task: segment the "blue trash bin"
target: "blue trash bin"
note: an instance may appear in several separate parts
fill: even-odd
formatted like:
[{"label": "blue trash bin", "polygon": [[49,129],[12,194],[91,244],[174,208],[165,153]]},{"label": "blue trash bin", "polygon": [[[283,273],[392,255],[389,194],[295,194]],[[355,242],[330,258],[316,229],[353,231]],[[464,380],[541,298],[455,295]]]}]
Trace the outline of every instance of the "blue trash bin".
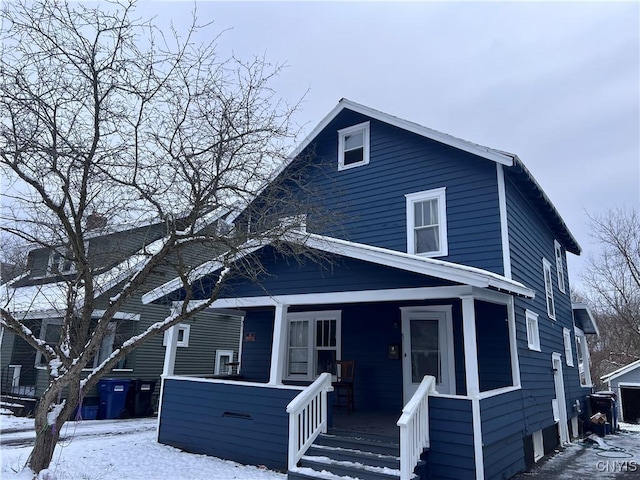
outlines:
[{"label": "blue trash bin", "polygon": [[130,383],[130,379],[126,379],[104,378],[98,384],[98,390],[100,397],[100,401],[98,411],[98,419],[115,419],[124,418],[128,416],[125,404]]}]

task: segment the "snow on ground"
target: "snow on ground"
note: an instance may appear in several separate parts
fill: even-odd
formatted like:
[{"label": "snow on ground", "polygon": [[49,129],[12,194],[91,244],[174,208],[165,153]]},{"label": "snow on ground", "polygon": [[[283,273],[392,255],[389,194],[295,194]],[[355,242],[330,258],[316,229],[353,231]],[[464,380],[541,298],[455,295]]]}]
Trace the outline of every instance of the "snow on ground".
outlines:
[{"label": "snow on ground", "polygon": [[[68,427],[61,435],[71,437],[58,443],[50,469],[58,480],[154,480],[158,479],[193,480],[228,480],[232,479],[261,480],[286,480],[285,474],[253,466],[247,466],[213,457],[186,453],[156,442],[155,419],[146,418],[117,421],[95,421],[69,422]],[[0,410],[0,441],[3,445],[0,451],[0,479],[5,480],[31,480],[31,472],[21,471],[33,445],[33,434],[24,430],[33,428],[33,419],[15,418]]]}]

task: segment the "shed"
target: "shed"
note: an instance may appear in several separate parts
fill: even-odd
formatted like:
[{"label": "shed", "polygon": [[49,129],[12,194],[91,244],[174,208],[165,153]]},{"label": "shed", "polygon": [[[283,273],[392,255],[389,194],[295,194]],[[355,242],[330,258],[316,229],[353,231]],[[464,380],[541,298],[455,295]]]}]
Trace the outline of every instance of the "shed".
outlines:
[{"label": "shed", "polygon": [[601,377],[603,381],[607,382],[608,388],[616,394],[619,401],[617,402],[619,415],[622,421],[629,423],[640,423],[640,360],[636,361],[610,373]]}]

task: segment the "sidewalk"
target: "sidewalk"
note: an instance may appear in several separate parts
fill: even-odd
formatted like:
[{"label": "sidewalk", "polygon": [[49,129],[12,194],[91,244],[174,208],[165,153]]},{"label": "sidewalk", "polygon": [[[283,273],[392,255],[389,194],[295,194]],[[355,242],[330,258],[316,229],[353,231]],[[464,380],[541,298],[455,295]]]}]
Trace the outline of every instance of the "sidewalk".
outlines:
[{"label": "sidewalk", "polygon": [[621,424],[621,432],[609,435],[603,438],[595,437],[596,443],[589,441],[576,441],[565,448],[559,450],[554,456],[543,460],[529,472],[525,472],[515,476],[512,480],[527,480],[531,479],[542,480],[570,480],[595,478],[599,479],[623,479],[640,478],[640,425]]}]

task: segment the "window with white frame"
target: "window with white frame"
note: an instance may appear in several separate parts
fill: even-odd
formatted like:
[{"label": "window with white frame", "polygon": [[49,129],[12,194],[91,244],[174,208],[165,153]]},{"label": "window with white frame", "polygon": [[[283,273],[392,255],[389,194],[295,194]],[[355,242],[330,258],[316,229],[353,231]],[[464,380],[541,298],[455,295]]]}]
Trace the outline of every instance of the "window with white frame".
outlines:
[{"label": "window with white frame", "polygon": [[542,430],[538,430],[533,433],[532,438],[533,443],[533,447],[534,463],[541,459],[544,455],[544,449],[543,434]]},{"label": "window with white frame", "polygon": [[367,164],[369,163],[369,138],[370,126],[368,121],[357,125],[342,129],[338,131],[338,170],[343,170]]},{"label": "window with white frame", "polygon": [[[186,324],[179,324],[175,326],[177,335],[177,347],[188,347],[189,345],[190,325]],[[163,346],[167,346],[168,342],[168,330],[165,330],[163,340]]]},{"label": "window with white frame", "polygon": [[590,361],[588,347],[584,332],[575,326],[574,330],[576,346],[576,351],[580,381],[581,385],[585,387],[592,387],[592,381],[590,373]]},{"label": "window with white frame", "polygon": [[538,314],[527,309],[525,313],[526,318],[526,322],[527,340],[529,349],[533,350],[540,351],[540,342],[538,324]]},{"label": "window with white frame", "polygon": [[[39,338],[50,345],[59,345],[62,328],[62,319],[56,318],[51,319],[43,319],[41,325]],[[39,350],[36,354],[35,363],[36,367],[45,367],[44,359],[41,352]]]},{"label": "window with white frame", "polygon": [[445,187],[440,188],[406,195],[407,241],[408,253],[423,255],[431,257],[448,255],[446,207],[446,200]]},{"label": "window with white frame", "polygon": [[66,274],[71,273],[75,271],[75,266],[72,260],[72,253],[67,249],[63,255],[57,251],[51,251],[49,257],[47,269],[47,273],[52,275],[59,274]]},{"label": "window with white frame", "polygon": [[569,366],[574,366],[571,337],[570,330],[566,328],[563,328],[564,349],[565,351],[566,364]]},{"label": "window with white frame", "polygon": [[341,311],[321,311],[319,312],[309,312],[289,313],[288,318],[288,334],[286,372],[286,378],[293,379],[310,380],[317,377],[321,373],[329,371],[332,375],[336,375],[336,362],[340,357]]},{"label": "window with white frame", "polygon": [[563,262],[563,257],[562,248],[560,244],[557,240],[554,240],[554,245],[556,264],[557,273],[558,279],[558,285],[560,292],[565,293],[565,278]]},{"label": "window with white frame", "polygon": [[544,276],[545,292],[547,311],[549,318],[555,320],[555,307],[553,291],[552,275],[551,270],[551,265],[549,261],[545,258],[543,258],[543,268]]},{"label": "window with white frame", "polygon": [[233,356],[234,352],[231,350],[216,350],[215,367],[214,375],[231,375],[233,372]]}]

